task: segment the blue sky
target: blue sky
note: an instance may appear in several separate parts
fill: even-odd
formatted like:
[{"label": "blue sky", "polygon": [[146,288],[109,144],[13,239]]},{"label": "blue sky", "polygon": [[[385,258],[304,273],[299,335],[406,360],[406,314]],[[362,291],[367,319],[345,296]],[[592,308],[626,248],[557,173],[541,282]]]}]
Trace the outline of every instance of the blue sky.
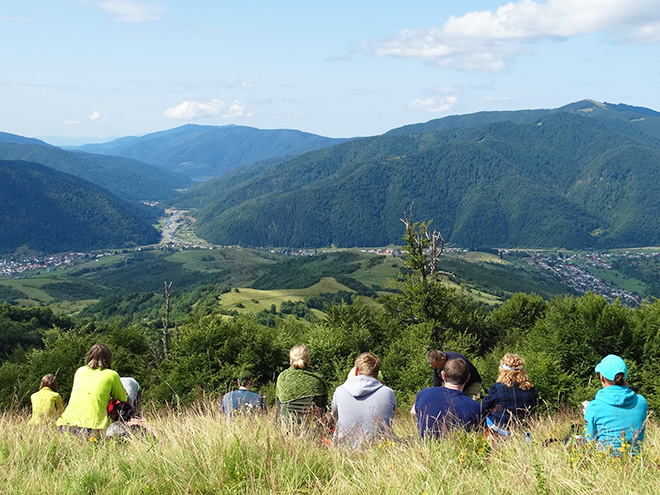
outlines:
[{"label": "blue sky", "polygon": [[382,0],[315,2],[311,1],[133,0],[0,0],[0,131],[33,137],[68,137],[100,138],[144,134],[191,123],[206,125],[246,125],[264,129],[289,128],[334,137],[377,135],[396,127],[450,115],[481,111],[558,107],[584,98],[660,109],[660,0],[525,0],[509,3],[493,1],[416,0],[407,2]]}]

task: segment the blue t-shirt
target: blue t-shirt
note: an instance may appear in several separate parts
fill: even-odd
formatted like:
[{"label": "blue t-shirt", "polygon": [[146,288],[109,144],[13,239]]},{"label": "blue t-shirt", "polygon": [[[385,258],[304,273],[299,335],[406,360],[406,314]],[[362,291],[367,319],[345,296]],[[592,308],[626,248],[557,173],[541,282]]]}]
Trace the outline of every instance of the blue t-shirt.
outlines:
[{"label": "blue t-shirt", "polygon": [[235,411],[246,412],[253,412],[265,410],[265,404],[262,396],[252,391],[239,389],[225,394],[221,403],[221,409],[227,416],[231,416]]},{"label": "blue t-shirt", "polygon": [[428,437],[437,438],[449,430],[456,428],[470,429],[478,426],[482,420],[482,410],[481,405],[460,391],[442,387],[432,387],[421,390],[417,395],[415,406],[418,429],[422,438]]}]

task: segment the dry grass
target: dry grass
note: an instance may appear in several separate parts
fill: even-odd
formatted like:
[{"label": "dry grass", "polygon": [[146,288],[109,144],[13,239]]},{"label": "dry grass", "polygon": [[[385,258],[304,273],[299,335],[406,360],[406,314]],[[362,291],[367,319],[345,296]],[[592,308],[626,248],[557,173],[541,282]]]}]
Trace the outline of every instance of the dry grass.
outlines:
[{"label": "dry grass", "polygon": [[402,442],[382,442],[359,454],[329,447],[321,439],[304,436],[275,425],[271,415],[237,419],[230,423],[217,413],[214,404],[204,403],[181,413],[162,411],[146,418],[157,434],[157,439],[137,438],[121,444],[113,441],[88,441],[57,433],[51,429],[28,426],[25,415],[7,414],[0,416],[0,493],[99,494],[209,494],[213,493],[352,494],[519,494],[654,493],[658,491],[660,441],[656,424],[649,425],[644,453],[636,457],[613,458],[588,448],[570,448],[559,441],[543,447],[543,439],[565,436],[574,417],[562,416],[542,419],[531,427],[533,442],[527,445],[522,435],[492,445],[479,434],[456,433],[441,441],[422,443],[417,439],[413,422],[402,412],[395,420],[395,429]]}]

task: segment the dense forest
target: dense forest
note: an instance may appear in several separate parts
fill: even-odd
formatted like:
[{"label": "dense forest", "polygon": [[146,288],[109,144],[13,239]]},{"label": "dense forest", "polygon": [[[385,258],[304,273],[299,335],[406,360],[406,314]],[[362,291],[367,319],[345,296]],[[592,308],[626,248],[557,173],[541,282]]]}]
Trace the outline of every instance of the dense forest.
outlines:
[{"label": "dense forest", "polygon": [[243,126],[205,126],[189,124],[175,128],[142,136],[121,138],[107,143],[85,145],[77,148],[82,151],[131,158],[163,167],[191,178],[206,180],[220,175],[233,168],[271,158],[280,158],[326,147],[346,141],[345,139],[334,139],[290,129],[266,130]]},{"label": "dense forest", "polygon": [[[660,390],[657,379],[660,368],[660,302],[646,303],[634,309],[590,293],[582,296],[563,295],[547,300],[535,294],[517,293],[494,309],[478,304],[462,290],[445,285],[414,237],[409,236],[403,268],[392,290],[375,298],[345,294],[326,295],[303,303],[273,304],[267,314],[229,314],[219,311],[215,285],[207,285],[173,296],[171,319],[177,323],[169,326],[167,356],[162,345],[163,298],[147,293],[105,299],[108,315],[127,313],[151,314],[151,318],[122,321],[95,317],[101,308],[72,317],[55,316],[49,309],[22,309],[6,304],[0,305],[0,326],[3,330],[0,346],[0,403],[5,409],[25,406],[44,373],[57,373],[61,394],[67,399],[75,372],[92,342],[103,341],[113,349],[113,367],[122,375],[134,376],[142,384],[146,399],[153,404],[185,405],[201,398],[215,398],[233,387],[239,371],[247,368],[254,372],[258,390],[273,400],[275,378],[287,365],[289,347],[302,342],[310,348],[313,364],[333,387],[343,382],[357,354],[370,350],[381,357],[385,383],[395,390],[399,404],[405,404],[420,389],[431,384],[431,371],[425,359],[427,348],[438,348],[462,352],[471,358],[483,375],[485,388],[495,381],[499,359],[505,352],[517,352],[527,360],[527,369],[548,411],[590,399],[599,386],[593,368],[606,353],[620,354],[630,366],[629,385],[647,397],[652,408],[660,406]],[[355,260],[349,255],[340,260],[348,273]],[[413,232],[420,232],[420,224],[413,224]],[[311,310],[322,306],[322,315]]]},{"label": "dense forest", "polygon": [[481,116],[485,124],[477,125],[479,115],[440,121],[370,138],[363,138],[282,160],[241,168],[195,188],[176,200],[179,206],[198,208],[196,228],[200,236],[214,243],[254,246],[378,246],[398,242],[399,216],[412,202],[421,216],[434,219],[448,242],[463,246],[600,248],[652,245],[660,243],[660,191],[656,165],[660,159],[660,116],[629,107],[609,109],[586,101],[560,111],[532,111],[490,118]]},{"label": "dense forest", "polygon": [[12,139],[12,135],[0,136],[0,160],[14,161],[19,160],[37,163],[48,167],[89,181],[125,199],[137,201],[146,200],[153,201],[170,200],[178,194],[177,189],[187,187],[191,181],[186,177],[154,165],[126,158],[68,151],[41,143],[34,143],[26,139],[22,140]]},{"label": "dense forest", "polygon": [[0,249],[0,253],[12,253],[18,248],[53,253],[74,250],[143,245],[158,242],[161,234],[151,225],[161,213],[159,209],[124,200],[85,180],[63,173],[36,163],[0,160]]}]

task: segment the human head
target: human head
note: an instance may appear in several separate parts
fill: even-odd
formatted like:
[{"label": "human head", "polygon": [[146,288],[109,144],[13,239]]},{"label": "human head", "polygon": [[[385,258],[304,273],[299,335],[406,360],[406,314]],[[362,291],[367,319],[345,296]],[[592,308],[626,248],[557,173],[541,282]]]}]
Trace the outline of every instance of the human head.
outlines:
[{"label": "human head", "polygon": [[245,370],[240,373],[238,377],[238,381],[239,387],[241,387],[250,388],[252,384],[253,380],[253,377],[251,372],[247,370]]},{"label": "human head", "polygon": [[57,392],[58,390],[57,384],[55,375],[51,374],[47,374],[42,377],[39,388],[40,390],[45,387],[46,387],[50,388],[53,392]]},{"label": "human head", "polygon": [[310,357],[308,348],[304,345],[300,344],[291,348],[290,353],[290,363],[293,368],[300,369],[305,369],[310,363]]},{"label": "human head", "polygon": [[427,360],[432,367],[438,370],[443,370],[444,366],[447,361],[445,353],[435,349],[429,351],[427,355]]},{"label": "human head", "polygon": [[112,355],[110,349],[105,344],[99,343],[95,343],[89,350],[86,356],[85,362],[87,366],[93,369],[95,368],[106,369],[111,367]]},{"label": "human head", "polygon": [[355,366],[359,375],[365,375],[370,376],[374,378],[378,378],[379,373],[380,369],[380,362],[377,356],[372,353],[367,352],[361,354],[356,358],[355,362]]},{"label": "human head", "polygon": [[462,386],[468,381],[470,374],[468,365],[465,360],[458,358],[456,359],[452,359],[446,362],[443,369],[443,378],[446,383]]},{"label": "human head", "polygon": [[529,390],[534,387],[530,381],[524,368],[525,362],[518,354],[508,353],[501,358],[499,365],[497,382],[503,383],[508,387],[512,387],[513,383],[517,383],[522,390]]},{"label": "human head", "polygon": [[616,355],[610,354],[605,357],[596,365],[595,370],[603,378],[604,378],[609,385],[624,385],[628,375],[628,369],[623,359]]}]

